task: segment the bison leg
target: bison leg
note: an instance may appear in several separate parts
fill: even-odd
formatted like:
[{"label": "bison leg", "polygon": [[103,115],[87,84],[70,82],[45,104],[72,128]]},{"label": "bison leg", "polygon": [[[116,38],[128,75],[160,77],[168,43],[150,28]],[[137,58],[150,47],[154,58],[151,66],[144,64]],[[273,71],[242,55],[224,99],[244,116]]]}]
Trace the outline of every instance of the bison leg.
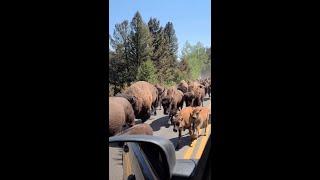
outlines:
[{"label": "bison leg", "polygon": [[154,106],[152,106],[152,113],[155,117],[157,115],[156,111],[156,107]]},{"label": "bison leg", "polygon": [[150,110],[147,110],[146,114],[141,117],[142,122],[144,122],[150,118],[151,116]]},{"label": "bison leg", "polygon": [[199,139],[200,135],[200,126],[198,126],[197,129],[197,136]]},{"label": "bison leg", "polygon": [[143,123],[149,119],[151,117],[149,116],[145,115],[147,116],[143,116],[141,119]]},{"label": "bison leg", "polygon": [[183,106],[183,102],[184,104],[183,100],[179,105],[178,109],[179,107],[179,110],[182,110]]},{"label": "bison leg", "polygon": [[173,115],[169,115],[169,119],[171,123],[172,126],[173,124],[175,128],[175,124],[173,122]]},{"label": "bison leg", "polygon": [[206,131],[209,121],[209,114],[207,120],[206,118],[206,123],[204,136],[206,136]]},{"label": "bison leg", "polygon": [[193,132],[192,128],[189,128],[190,141],[190,145],[195,138],[194,137],[194,130]]},{"label": "bison leg", "polygon": [[179,150],[181,143],[181,129],[179,129],[179,134],[177,147]]}]

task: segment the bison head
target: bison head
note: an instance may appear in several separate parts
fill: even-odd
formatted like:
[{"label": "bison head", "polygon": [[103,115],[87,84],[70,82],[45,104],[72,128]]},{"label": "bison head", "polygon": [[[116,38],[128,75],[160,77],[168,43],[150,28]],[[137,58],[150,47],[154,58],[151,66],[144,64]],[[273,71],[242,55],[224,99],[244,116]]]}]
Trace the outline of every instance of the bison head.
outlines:
[{"label": "bison head", "polygon": [[179,131],[178,130],[177,126],[178,128],[181,120],[181,116],[180,113],[178,113],[172,117],[173,124],[174,126],[173,127],[173,131],[175,132]]},{"label": "bison head", "polygon": [[120,93],[115,96],[122,97],[123,97],[127,99],[130,103],[131,104],[134,111],[135,116],[137,116],[138,112],[139,112],[141,107],[142,107],[141,100],[142,99],[137,98],[139,97],[134,96],[121,93],[120,95]]},{"label": "bison head", "polygon": [[200,108],[194,108],[191,114],[191,118],[194,120],[198,118],[199,116],[199,114],[201,110]]},{"label": "bison head", "polygon": [[134,104],[136,101],[136,97],[134,96],[128,95],[124,93],[118,93],[114,96],[117,97],[121,97],[125,98],[132,104]]},{"label": "bison head", "polygon": [[174,126],[173,129],[174,132],[181,131],[183,130],[185,125],[185,121],[183,120],[181,115],[179,114],[178,114],[174,116],[173,121]]},{"label": "bison head", "polygon": [[134,96],[130,96],[129,95],[128,100],[132,105],[136,104],[137,100],[138,99]]}]

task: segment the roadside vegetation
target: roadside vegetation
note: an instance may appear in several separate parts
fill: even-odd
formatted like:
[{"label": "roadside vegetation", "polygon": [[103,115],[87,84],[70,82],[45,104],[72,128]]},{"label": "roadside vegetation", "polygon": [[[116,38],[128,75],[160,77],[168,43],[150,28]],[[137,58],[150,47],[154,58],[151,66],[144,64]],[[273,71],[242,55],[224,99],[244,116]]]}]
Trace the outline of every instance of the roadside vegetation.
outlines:
[{"label": "roadside vegetation", "polygon": [[211,74],[211,47],[205,47],[199,42],[195,45],[191,45],[188,41],[183,45],[182,54],[178,61],[177,55],[178,47],[178,40],[175,33],[173,22],[167,22],[164,27],[160,27],[160,21],[155,18],[150,18],[147,23],[144,22],[139,12],[136,12],[131,21],[126,20],[115,25],[115,29],[112,35],[109,35],[109,42],[111,47],[106,46],[106,51],[108,51],[109,59],[109,94],[110,96],[114,95],[127,87],[132,83],[138,81],[146,81],[154,84],[158,83],[167,87],[176,84],[182,80],[194,80],[204,76],[208,78]]}]

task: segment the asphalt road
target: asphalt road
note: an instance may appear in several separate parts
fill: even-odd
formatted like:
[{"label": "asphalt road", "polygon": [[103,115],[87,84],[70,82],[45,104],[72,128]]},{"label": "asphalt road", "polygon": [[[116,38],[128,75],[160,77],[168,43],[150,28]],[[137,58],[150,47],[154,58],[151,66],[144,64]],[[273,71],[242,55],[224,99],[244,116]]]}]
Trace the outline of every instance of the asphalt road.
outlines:
[{"label": "asphalt road", "polygon": [[[205,136],[201,136],[195,140],[191,144],[188,130],[182,131],[182,138],[181,147],[176,149],[176,159],[194,159],[196,163],[201,156],[208,139],[211,133],[211,117],[210,115],[209,125],[206,129],[208,134]],[[176,148],[178,140],[178,132],[173,132],[173,126],[169,124],[168,115],[163,115],[163,107],[162,110],[157,109],[157,116],[151,116],[151,118],[145,122],[151,126],[153,130],[153,135],[162,137],[168,139],[173,143]],[[109,147],[109,179],[122,179],[123,174],[122,159],[122,149],[119,148]],[[207,95],[204,102],[204,105],[211,109],[211,101]],[[204,128],[201,129],[202,133],[200,134],[204,134]]]},{"label": "asphalt road", "polygon": [[109,179],[112,180],[122,180],[123,178],[123,172],[122,155],[122,148],[113,147],[109,147]]}]

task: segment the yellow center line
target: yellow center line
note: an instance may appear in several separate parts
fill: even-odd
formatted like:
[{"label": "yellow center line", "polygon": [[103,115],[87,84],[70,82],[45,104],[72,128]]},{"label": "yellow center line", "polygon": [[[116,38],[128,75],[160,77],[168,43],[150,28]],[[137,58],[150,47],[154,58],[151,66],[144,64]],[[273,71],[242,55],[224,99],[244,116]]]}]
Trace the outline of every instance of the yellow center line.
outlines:
[{"label": "yellow center line", "polygon": [[123,163],[122,163],[124,167],[124,177],[127,176],[128,176],[128,166],[127,155],[124,151],[123,153],[124,157],[123,158]]},{"label": "yellow center line", "polygon": [[[132,168],[131,165],[132,167],[132,162],[129,162],[131,160],[130,155],[130,153],[126,153],[128,154],[128,160],[127,158],[128,161],[128,170],[130,174],[132,172]],[[128,175],[130,175],[129,173]]]},{"label": "yellow center line", "polygon": [[211,128],[211,124],[209,124],[206,129],[206,136],[202,136],[201,143],[200,141],[200,146],[195,156],[195,159],[200,159],[200,158],[202,154],[206,144],[207,144],[207,141],[209,137]]},{"label": "yellow center line", "polygon": [[191,145],[193,147],[188,148],[184,154],[184,159],[190,159],[192,154],[193,154],[193,152],[199,139],[200,138],[198,138],[194,140]]},{"label": "yellow center line", "polygon": [[[195,149],[196,145],[198,145],[199,139],[200,138],[198,138],[194,140],[191,144],[192,147],[188,148],[184,154],[184,159],[190,159],[192,154]],[[207,135],[201,139],[201,143],[200,145],[204,146],[203,147],[203,148],[201,146],[199,149],[197,153],[198,155],[200,150],[200,153],[201,151],[200,156],[201,156],[203,150],[206,142],[207,142],[208,137],[210,133],[209,130],[210,128],[211,130],[211,125],[208,125],[207,128]],[[209,113],[211,113],[211,100],[207,106],[209,109],[210,110]],[[204,133],[204,129],[202,129],[201,132],[202,135]],[[204,142],[204,145],[201,144],[203,144]],[[202,149],[200,149],[201,147]]]},{"label": "yellow center line", "polygon": [[190,159],[191,156],[195,147],[195,145],[198,139],[197,139],[193,141],[191,145],[193,147],[188,148],[185,153],[184,155],[184,159]]}]

